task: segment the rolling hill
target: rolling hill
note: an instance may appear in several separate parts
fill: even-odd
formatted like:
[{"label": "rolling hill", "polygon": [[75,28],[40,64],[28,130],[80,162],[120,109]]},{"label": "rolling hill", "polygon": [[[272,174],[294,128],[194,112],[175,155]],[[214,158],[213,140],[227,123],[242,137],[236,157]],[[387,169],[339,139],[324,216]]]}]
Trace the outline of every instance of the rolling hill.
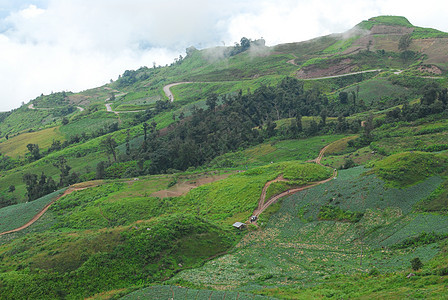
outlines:
[{"label": "rolling hill", "polygon": [[[40,96],[18,109],[0,115],[0,299],[168,299],[200,299],[421,298],[445,299],[448,280],[448,55],[448,33],[414,26],[405,17],[379,16],[361,22],[349,31],[300,42],[267,47],[264,40],[243,39],[235,47],[187,48],[187,54],[169,65],[126,70],[116,81],[78,93],[63,92]],[[233,228],[234,222],[246,222],[244,229]]]}]

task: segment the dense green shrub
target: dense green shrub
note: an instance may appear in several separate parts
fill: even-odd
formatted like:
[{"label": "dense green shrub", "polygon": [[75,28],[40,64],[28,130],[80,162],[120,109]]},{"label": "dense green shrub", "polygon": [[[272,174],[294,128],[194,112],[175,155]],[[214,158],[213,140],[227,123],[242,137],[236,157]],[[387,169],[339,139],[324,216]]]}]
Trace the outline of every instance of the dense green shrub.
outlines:
[{"label": "dense green shrub", "polygon": [[345,222],[355,223],[360,221],[364,214],[360,212],[353,212],[348,210],[344,210],[336,206],[330,205],[325,205],[320,208],[318,215],[318,219],[321,220],[329,220]]}]

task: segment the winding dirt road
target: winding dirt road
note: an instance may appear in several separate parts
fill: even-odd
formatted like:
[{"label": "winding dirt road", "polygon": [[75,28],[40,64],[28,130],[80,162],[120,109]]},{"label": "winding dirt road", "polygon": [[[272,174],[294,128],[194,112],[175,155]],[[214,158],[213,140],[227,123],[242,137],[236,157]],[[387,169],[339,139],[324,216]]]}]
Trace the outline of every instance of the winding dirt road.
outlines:
[{"label": "winding dirt road", "polygon": [[53,200],[49,203],[39,212],[29,221],[25,224],[15,229],[7,231],[0,233],[0,236],[5,235],[10,233],[14,233],[22,230],[30,226],[36,222],[49,208],[52,204],[61,198],[75,191],[86,189],[97,185],[89,185],[91,186],[81,187],[69,187],[64,193]]},{"label": "winding dirt road", "polygon": [[[255,209],[252,215],[258,217],[265,210],[279,199],[285,196],[293,194],[313,187],[330,181],[337,177],[337,170],[334,168],[332,176],[324,180],[320,181],[304,186],[298,188],[290,189],[274,196],[270,198],[266,202],[266,194],[267,190],[272,183],[282,181],[289,181],[284,179],[282,175],[271,181],[267,182],[263,188],[258,205],[257,209]],[[321,149],[319,153],[318,157],[313,160],[307,162],[314,162],[317,164],[322,165],[320,160],[324,157],[325,152],[332,143]],[[253,224],[257,225],[255,220]],[[250,219],[246,222],[250,223]]]},{"label": "winding dirt road", "polygon": [[328,76],[322,77],[304,78],[299,79],[301,80],[317,80],[326,79],[343,77],[352,75],[368,73],[373,72],[380,72],[383,70],[381,69],[378,69],[374,70],[370,70],[355,72],[338,75]]},{"label": "winding dirt road", "polygon": [[189,83],[194,83],[192,82],[178,82],[176,83],[172,83],[167,85],[163,87],[163,91],[170,101],[171,102],[175,101],[174,100],[174,96],[171,91],[170,88],[177,85]]}]

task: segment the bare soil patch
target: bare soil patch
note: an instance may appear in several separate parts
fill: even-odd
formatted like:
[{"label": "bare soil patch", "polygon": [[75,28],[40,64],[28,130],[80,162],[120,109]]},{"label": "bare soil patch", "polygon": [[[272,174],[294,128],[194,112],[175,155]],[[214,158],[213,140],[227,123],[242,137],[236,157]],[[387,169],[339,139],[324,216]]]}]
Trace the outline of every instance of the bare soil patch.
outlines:
[{"label": "bare soil patch", "polygon": [[202,177],[192,178],[182,177],[178,179],[178,183],[171,187],[170,188],[153,193],[149,196],[154,197],[164,198],[169,197],[178,197],[187,194],[190,190],[203,185],[227,178],[229,176],[234,173],[228,173],[226,174],[221,174],[217,175],[213,174],[211,175],[203,175]]}]

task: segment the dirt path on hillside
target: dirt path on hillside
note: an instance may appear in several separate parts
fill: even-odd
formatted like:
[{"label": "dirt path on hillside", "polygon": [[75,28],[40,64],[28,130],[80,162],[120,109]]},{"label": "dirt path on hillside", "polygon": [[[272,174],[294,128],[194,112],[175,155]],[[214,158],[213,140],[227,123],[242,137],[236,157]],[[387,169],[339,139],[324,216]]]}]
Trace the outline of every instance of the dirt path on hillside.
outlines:
[{"label": "dirt path on hillside", "polygon": [[[266,201],[266,196],[267,190],[272,183],[282,181],[289,181],[284,179],[282,175],[271,181],[267,182],[263,188],[258,205],[257,209],[255,209],[252,215],[258,218],[261,213],[265,211],[268,207],[274,203],[279,199],[285,196],[290,195],[313,187],[330,181],[337,177],[337,170],[334,168],[332,176],[326,179],[321,181],[315,182],[311,184],[297,188],[290,189],[274,196],[270,198]],[[329,146],[333,144],[333,142],[322,148],[319,153],[318,157],[313,160],[307,162],[313,162],[322,166],[321,161],[325,153]],[[257,221],[251,223],[258,226]],[[250,223],[250,220],[246,221]]]},{"label": "dirt path on hillside", "polygon": [[163,91],[170,101],[171,102],[175,101],[174,100],[174,96],[171,91],[170,88],[177,85],[189,83],[194,83],[192,82],[178,82],[176,83],[172,83],[167,85],[163,87]]},{"label": "dirt path on hillside", "polygon": [[294,58],[290,60],[289,59],[286,63],[292,64],[293,65],[297,66],[299,65],[295,63],[295,59],[297,59],[297,56],[295,54],[291,53],[290,53]]},{"label": "dirt path on hillside", "polygon": [[29,221],[25,224],[15,229],[7,231],[0,233],[0,236],[20,231],[30,226],[36,222],[49,208],[52,204],[61,198],[72,193],[72,192],[82,190],[83,190],[97,185],[89,185],[91,186],[79,187],[69,187],[64,193],[53,200],[49,203],[39,212]]},{"label": "dirt path on hillside", "polygon": [[301,80],[316,80],[327,79],[343,77],[353,75],[366,73],[375,72],[380,72],[383,70],[381,69],[378,69],[374,70],[370,70],[355,72],[338,75],[328,76],[322,77],[304,78],[298,78]]}]

